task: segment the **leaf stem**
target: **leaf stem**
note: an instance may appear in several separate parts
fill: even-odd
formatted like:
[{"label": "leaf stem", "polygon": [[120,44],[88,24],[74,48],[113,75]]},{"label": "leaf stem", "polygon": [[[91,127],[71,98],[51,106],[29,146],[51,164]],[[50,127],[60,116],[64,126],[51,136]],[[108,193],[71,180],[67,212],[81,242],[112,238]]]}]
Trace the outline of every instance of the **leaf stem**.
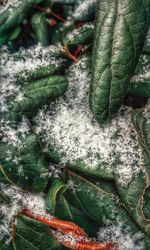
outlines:
[{"label": "leaf stem", "polygon": [[67,21],[62,17],[51,10],[51,14],[59,20],[64,23]]},{"label": "leaf stem", "polygon": [[53,12],[51,8],[46,8],[48,9],[38,6],[37,7],[38,9],[43,12],[47,14],[51,14],[52,15],[62,22],[65,23],[66,21],[63,17],[58,14],[54,12]]},{"label": "leaf stem", "polygon": [[[55,234],[53,231],[53,237],[57,240],[63,245],[71,249],[78,250],[111,250],[116,249],[116,244],[112,243],[100,243],[92,242],[90,238],[88,236],[80,227],[75,224],[71,222],[65,221],[60,220],[54,217],[48,218],[37,215],[27,209],[24,209],[21,213],[30,218],[38,221],[49,226],[51,228],[57,231],[56,232]],[[62,234],[61,238],[60,236],[60,231]],[[59,234],[56,233],[59,232]]]},{"label": "leaf stem", "polygon": [[73,60],[75,62],[73,63],[78,63],[79,61],[79,60],[75,55],[71,54],[67,45],[65,45],[63,49],[63,54],[67,57]]},{"label": "leaf stem", "polygon": [[83,45],[79,45],[75,51],[74,54],[75,57],[79,55],[82,51]]}]

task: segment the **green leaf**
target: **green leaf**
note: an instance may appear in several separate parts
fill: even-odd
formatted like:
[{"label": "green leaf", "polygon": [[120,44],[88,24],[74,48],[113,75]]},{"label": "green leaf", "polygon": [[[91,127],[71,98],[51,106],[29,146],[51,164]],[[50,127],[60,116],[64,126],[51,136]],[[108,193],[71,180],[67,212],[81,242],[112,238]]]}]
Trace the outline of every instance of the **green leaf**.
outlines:
[{"label": "green leaf", "polygon": [[19,26],[17,27],[16,28],[13,32],[9,38],[10,41],[12,41],[16,39],[20,34],[21,32],[21,28]]},{"label": "green leaf", "polygon": [[134,177],[130,183],[129,182],[127,186],[121,186],[116,177],[116,183],[119,194],[122,200],[129,212],[132,217],[136,223],[142,230],[143,231],[150,236],[150,225],[149,221],[145,216],[143,212],[144,197],[145,197],[147,203],[144,205],[146,206],[144,209],[148,209],[146,208],[149,207],[149,203],[147,199],[149,183],[150,183],[150,168],[149,170],[150,162],[150,137],[149,135],[150,125],[149,121],[150,117],[150,111],[145,109],[146,110],[137,110],[133,113],[132,118],[133,124],[137,134],[137,138],[141,147],[143,150],[143,159],[141,159],[141,169]]},{"label": "green leaf", "polygon": [[[48,170],[48,164],[42,151],[37,137],[35,134],[31,133],[24,138],[20,138],[21,147],[15,146],[10,143],[8,144],[4,142],[0,142],[0,160],[1,164],[0,169],[0,179],[1,183],[6,183],[18,186],[26,190],[37,192],[40,192],[44,190],[47,184],[48,180],[48,175],[44,175]],[[8,153],[10,154],[10,158],[8,158]]]},{"label": "green leaf", "polygon": [[93,26],[88,24],[78,29],[73,30],[73,31],[68,33],[64,39],[63,41],[65,45],[82,45],[92,43],[93,37]]},{"label": "green leaf", "polygon": [[18,25],[22,23],[28,13],[29,10],[35,5],[43,1],[41,0],[25,0],[27,1],[22,0],[20,2],[19,0],[17,7],[12,3],[13,4],[9,6],[8,9],[1,13],[0,20],[0,36],[7,34],[7,32],[11,31],[11,29]]},{"label": "green leaf", "polygon": [[59,42],[62,43],[65,36],[75,28],[75,26],[73,22],[71,22],[67,25],[66,25],[63,23],[58,23],[56,26],[52,27],[51,32],[51,44],[55,44]]},{"label": "green leaf", "polygon": [[50,213],[50,214],[54,215],[55,213],[56,206],[58,193],[61,192],[61,193],[64,192],[66,188],[64,182],[63,183],[60,179],[56,178],[55,180],[55,177],[52,181],[51,187],[46,195],[45,201],[46,205],[47,208]]},{"label": "green leaf", "polygon": [[150,55],[147,53],[149,45],[149,34],[146,39],[144,48],[142,52],[141,56],[136,68],[134,76],[133,76],[129,85],[128,92],[129,95],[141,96],[146,97],[150,97],[150,77],[149,73],[150,69]]},{"label": "green leaf", "polygon": [[97,167],[93,168],[89,165],[89,166],[86,164],[81,160],[78,160],[74,161],[74,163],[70,163],[68,162],[66,163],[66,167],[71,170],[75,171],[75,170],[80,173],[86,174],[86,175],[98,178],[107,179],[113,180],[114,178],[113,172],[109,170],[108,169],[108,163],[104,162],[100,164],[97,165]]},{"label": "green leaf", "polygon": [[39,250],[48,249],[46,250],[54,249],[59,250],[64,249],[57,241],[53,239],[51,234],[50,229],[48,226],[44,225],[37,221],[35,221],[26,217],[21,215],[17,217],[14,228],[14,239],[13,241],[14,249],[19,250],[23,250],[27,249],[34,250]]},{"label": "green leaf", "polygon": [[5,241],[0,241],[0,244],[1,250],[13,250],[13,246],[11,242],[8,246]]},{"label": "green leaf", "polygon": [[146,219],[150,219],[150,201],[149,203],[150,199],[150,187],[148,187],[145,191],[144,196],[143,211]]},{"label": "green leaf", "polygon": [[19,103],[14,103],[12,112],[15,114],[17,113],[22,115],[24,113],[28,115],[26,116],[33,116],[37,112],[40,107],[44,105],[49,103],[54,100],[58,97],[64,94],[67,89],[68,85],[68,83],[65,77],[61,76],[51,76],[53,77],[48,77],[44,79],[34,82],[32,82],[28,85],[24,85],[22,89],[24,93],[25,98],[26,99]]},{"label": "green leaf", "polygon": [[8,33],[9,34],[1,35],[0,38],[0,46],[1,46],[6,43],[7,43],[7,42],[9,38],[10,34]]},{"label": "green leaf", "polygon": [[97,6],[95,28],[95,33],[93,49],[93,53],[92,80],[90,96],[90,103],[91,109],[97,121],[102,124],[111,118],[114,113],[117,112],[126,93],[128,85],[133,74],[143,47],[149,24],[148,18],[149,16],[149,1],[138,0],[128,1],[121,0],[111,1],[108,0],[104,1],[98,1]]},{"label": "green leaf", "polygon": [[74,173],[69,171],[68,175],[68,179],[71,181],[75,188],[75,192],[74,192],[84,212],[92,219],[98,222],[98,223],[102,225],[103,221],[104,217],[107,221],[109,219],[113,221],[119,218],[130,225],[132,230],[136,228],[127,215],[127,214],[119,202],[112,193],[107,192],[102,189],[86,179]]},{"label": "green leaf", "polygon": [[38,13],[34,14],[31,20],[32,29],[35,35],[36,40],[38,40],[36,41],[42,44],[40,45],[47,46],[49,45],[49,28],[48,23],[46,19],[46,15],[42,13]]},{"label": "green leaf", "polygon": [[[150,161],[150,136],[149,132],[150,128],[150,121],[149,123],[150,115],[150,110],[148,106],[147,108],[135,111],[132,116],[132,120],[138,136],[138,140],[143,150],[143,152],[144,156],[148,156],[145,159],[145,163],[147,163],[147,159],[148,157]],[[147,179],[148,178],[150,178],[150,173],[149,164],[146,164]]]},{"label": "green leaf", "polygon": [[[0,249],[5,250],[23,250],[27,249],[34,250],[43,250],[43,248],[47,250],[54,249],[64,250],[68,248],[63,247],[60,243],[53,238],[50,227],[36,220],[30,218],[26,216],[19,214],[16,216],[11,218],[10,226],[11,230],[10,231],[10,235],[7,235],[9,232],[0,239]],[[0,207],[4,205],[8,206],[9,208],[9,200],[11,205],[13,202],[13,198],[8,196],[0,191]],[[5,217],[4,216],[4,221],[1,221],[1,213],[0,215],[0,226],[4,226]],[[12,238],[9,240],[9,236]]]},{"label": "green leaf", "polygon": [[[21,81],[20,89],[20,93],[23,93],[23,98],[19,101],[14,99],[8,98],[8,104],[9,109],[8,111],[3,113],[2,116],[4,119],[12,121],[20,121],[23,116],[28,116],[26,117],[32,118],[38,111],[41,107],[47,104],[49,104],[57,98],[64,94],[67,89],[68,85],[68,82],[66,78],[62,76],[48,76],[38,80],[34,80],[37,78],[40,78],[41,75],[45,75],[49,72],[49,68],[46,68],[42,71],[30,73],[27,76],[27,82],[22,83],[24,82]],[[52,70],[53,72],[53,68],[52,66]],[[17,81],[17,85],[18,87],[18,83]],[[31,80],[34,79],[33,81]]]},{"label": "green leaf", "polygon": [[7,34],[1,35],[0,40],[0,46],[1,46],[9,41],[14,41],[19,36],[21,32],[21,28],[18,26],[14,29],[13,33],[11,30],[11,32],[7,32]]},{"label": "green leaf", "polygon": [[145,97],[150,97],[150,80],[144,80],[146,81],[132,82],[129,84],[128,93],[130,95]]},{"label": "green leaf", "polygon": [[150,43],[149,39],[150,35],[150,26],[149,29],[146,41],[145,40],[145,44],[143,50],[144,55],[145,54],[149,54],[150,56]]},{"label": "green leaf", "polygon": [[24,71],[22,75],[20,75],[16,76],[18,85],[19,83],[30,82],[38,80],[42,80],[41,79],[49,76],[49,77],[56,74],[56,73],[59,74],[62,68],[62,65],[57,66],[52,64],[52,65],[45,66],[39,67],[33,71]]},{"label": "green leaf", "polygon": [[49,212],[56,217],[66,221],[70,221],[73,222],[78,225],[84,230],[92,237],[96,237],[96,234],[98,230],[98,224],[95,223],[86,216],[83,212],[83,211],[73,204],[72,204],[70,200],[68,200],[68,196],[69,190],[67,192],[68,187],[67,186],[62,180],[57,178],[53,178],[51,187],[50,188],[46,196],[45,201]]}]

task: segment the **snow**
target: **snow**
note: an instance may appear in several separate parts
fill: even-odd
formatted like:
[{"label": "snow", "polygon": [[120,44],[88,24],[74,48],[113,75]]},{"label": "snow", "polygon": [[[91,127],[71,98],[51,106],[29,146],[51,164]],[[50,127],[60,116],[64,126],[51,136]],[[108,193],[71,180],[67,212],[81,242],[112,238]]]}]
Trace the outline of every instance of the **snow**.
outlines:
[{"label": "snow", "polygon": [[59,44],[55,45],[57,46],[51,46],[44,48],[40,45],[37,45],[32,47],[28,49],[25,49],[21,48],[17,53],[11,54],[5,46],[4,46],[0,49],[1,57],[1,67],[0,90],[1,94],[0,107],[0,111],[3,112],[8,111],[9,108],[12,102],[20,102],[25,99],[25,97],[20,85],[16,84],[16,80],[18,77],[18,75],[26,76],[26,72],[35,70],[40,67],[49,65],[50,64],[56,65],[56,66],[60,64],[62,61],[61,59],[56,59],[56,57],[59,53],[61,48]]},{"label": "snow", "polygon": [[80,1],[78,5],[77,5],[73,14],[73,16],[76,20],[80,20],[80,17],[82,20],[82,16],[88,14],[89,10],[94,7],[96,6],[96,0],[83,0],[85,1]]},{"label": "snow", "polygon": [[8,186],[4,184],[0,184],[0,190],[10,198],[10,202],[7,204],[8,203],[1,204],[0,209],[0,213],[3,218],[0,225],[0,240],[4,238],[4,237],[8,239],[7,240],[8,244],[10,240],[11,229],[11,225],[12,221],[15,217],[17,215],[25,208],[33,212],[33,214],[43,216],[46,218],[50,219],[54,218],[51,215],[46,212],[46,208],[43,195],[42,193],[38,194],[34,194],[26,192],[23,191],[16,187],[12,186]]},{"label": "snow", "polygon": [[22,149],[24,145],[23,144],[22,139],[26,139],[24,138],[29,134],[30,130],[30,127],[29,122],[24,116],[22,120],[20,123],[17,128],[13,128],[9,122],[1,121],[0,132],[2,142],[4,142],[10,145],[12,145],[18,149],[18,150]]},{"label": "snow", "polygon": [[[85,168],[95,170],[101,165],[106,168],[107,172],[111,172],[118,175],[120,184],[124,186],[128,185],[137,174],[141,171],[142,153],[142,149],[139,147],[136,133],[132,124],[131,118],[132,108],[122,107],[116,117],[108,124],[104,127],[100,127],[95,120],[89,108],[89,91],[91,79],[91,75],[87,65],[88,58],[84,57],[79,63],[75,64],[67,71],[69,82],[69,89],[66,94],[48,107],[41,109],[35,119],[36,125],[34,129],[43,142],[50,143],[53,148],[58,151],[61,156],[61,161],[59,165],[55,164],[50,164],[49,171],[42,173],[46,175],[58,177],[61,175],[61,168],[65,166],[68,162],[73,163],[80,159],[85,164]],[[7,103],[10,99],[19,102],[25,99],[24,95],[16,81],[18,75],[25,75],[25,71],[34,70],[39,67],[51,64],[57,65],[65,62],[56,58],[62,48],[60,44],[44,48],[40,44],[28,49],[21,48],[18,53],[12,55],[4,45],[0,50],[1,56],[1,72],[0,87],[1,95],[0,106],[1,112],[6,112],[9,107]],[[3,218],[0,228],[0,240],[6,236],[8,240],[6,244],[10,242],[10,224],[13,218],[25,208],[29,209],[35,213],[50,219],[52,218],[46,211],[44,199],[42,193],[37,195],[22,191],[18,188],[2,184],[0,186],[1,191],[10,197],[10,204],[1,204],[0,213]],[[119,250],[143,250],[142,235],[138,234],[131,235],[124,231],[121,221],[114,224],[109,222],[105,227],[101,228],[98,234],[99,241],[116,241],[119,245]],[[9,123],[2,120],[0,136],[2,136],[2,142],[15,146],[20,150],[24,147],[22,141],[30,132],[30,123],[24,116],[21,123],[18,126],[16,131]],[[70,14],[68,20],[73,17],[78,19],[97,2],[94,0],[78,0],[74,12]],[[148,55],[143,55],[141,58],[143,67],[142,72],[138,75],[134,76],[132,80],[138,81],[150,78],[150,67]],[[9,8],[10,13],[21,4],[22,0],[7,0],[0,10],[0,14]],[[21,160],[18,156],[13,156],[11,151],[8,149],[6,161],[12,160],[18,167],[18,173],[23,174],[23,166],[19,164]],[[73,235],[63,235],[59,232],[53,231],[56,237],[61,241],[70,239],[73,245],[75,244]],[[72,39],[74,35],[76,35],[85,27],[91,27],[94,25],[85,24],[83,27],[68,34],[68,39]],[[79,189],[72,181],[68,181],[67,185],[74,193]],[[149,107],[143,113],[146,118],[150,119]],[[147,40],[147,46],[150,46],[150,31]],[[70,25],[69,21],[64,25]]]},{"label": "snow", "polygon": [[131,118],[132,109],[125,107],[121,108],[117,117],[104,127],[98,125],[90,111],[89,104],[89,89],[91,78],[87,65],[87,58],[83,58],[79,63],[72,66],[67,73],[68,73],[69,85],[69,89],[65,95],[48,108],[40,110],[35,119],[37,125],[36,125],[35,130],[42,140],[50,144],[61,156],[61,163],[64,167],[67,162],[73,163],[77,160],[81,160],[86,166],[86,168],[97,169],[99,165],[103,165],[107,162],[107,171],[111,172],[115,171],[119,177],[121,185],[126,185],[131,182],[134,176],[141,171],[141,164],[142,152],[137,143],[137,140],[132,123]]},{"label": "snow", "polygon": [[144,248],[143,241],[143,237],[142,233],[138,233],[132,234],[129,233],[124,231],[124,226],[121,221],[119,221],[116,223],[110,223],[110,220],[107,224],[106,222],[106,226],[100,228],[99,232],[98,233],[98,239],[99,241],[110,242],[116,242],[118,245],[118,249],[121,250],[143,250]]},{"label": "snow", "polygon": [[90,242],[91,240],[85,237],[81,236],[79,237],[75,237],[72,233],[62,234],[62,233],[58,231],[52,230],[53,235],[60,243],[62,242],[67,244],[68,242],[72,247],[77,246],[75,245],[79,242]]},{"label": "snow", "polygon": [[3,4],[0,9],[0,13],[1,15],[4,11],[9,10],[9,12],[11,12],[15,9],[13,8],[17,8],[21,5],[22,1],[20,0],[4,0]]}]

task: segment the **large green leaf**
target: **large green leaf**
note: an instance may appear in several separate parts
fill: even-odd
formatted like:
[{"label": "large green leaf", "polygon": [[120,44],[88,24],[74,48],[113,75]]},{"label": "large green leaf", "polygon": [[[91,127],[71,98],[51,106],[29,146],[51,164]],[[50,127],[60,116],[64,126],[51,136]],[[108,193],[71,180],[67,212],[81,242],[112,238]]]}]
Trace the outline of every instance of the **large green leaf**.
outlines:
[{"label": "large green leaf", "polygon": [[149,120],[150,116],[150,111],[145,109],[146,110],[138,110],[133,113],[132,118],[134,126],[136,130],[137,136],[137,138],[143,150],[143,155],[141,161],[141,170],[136,174],[132,180],[128,185],[124,186],[120,185],[116,175],[116,182],[118,190],[119,193],[121,198],[125,204],[129,212],[132,216],[132,217],[142,230],[149,235],[150,235],[150,225],[149,221],[147,217],[150,215],[146,212],[146,215],[144,215],[143,210],[143,206],[145,202],[145,198],[146,200],[145,209],[147,210],[149,206],[150,202],[147,197],[148,193],[148,189],[150,181],[150,138],[149,134],[150,126]]},{"label": "large green leaf", "polygon": [[107,0],[105,1],[98,1],[97,6],[95,28],[95,33],[93,49],[92,83],[91,85],[90,102],[91,109],[97,121],[101,124],[110,119],[114,113],[118,110],[126,93],[128,85],[133,74],[141,52],[145,39],[149,25],[149,0],[144,1],[142,0],[135,0],[131,1],[127,0]]}]

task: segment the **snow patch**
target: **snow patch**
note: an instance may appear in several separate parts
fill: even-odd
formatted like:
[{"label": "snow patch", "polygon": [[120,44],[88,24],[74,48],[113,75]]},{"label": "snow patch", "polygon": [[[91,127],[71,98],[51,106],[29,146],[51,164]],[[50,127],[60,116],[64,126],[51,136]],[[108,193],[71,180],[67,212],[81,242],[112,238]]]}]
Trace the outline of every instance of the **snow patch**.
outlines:
[{"label": "snow patch", "polygon": [[67,162],[73,163],[77,160],[81,160],[86,166],[92,169],[97,169],[99,165],[105,166],[107,163],[107,171],[110,172],[114,171],[120,176],[120,181],[123,185],[127,185],[137,173],[141,172],[141,164],[142,152],[138,145],[131,119],[131,108],[123,107],[121,108],[117,117],[104,127],[100,127],[95,120],[89,108],[89,88],[91,80],[91,76],[87,64],[87,58],[83,58],[79,63],[72,66],[67,73],[68,73],[69,85],[69,89],[66,94],[47,109],[42,109],[35,118],[36,124],[36,132],[44,142],[50,143],[52,148],[59,152],[61,156],[61,164],[65,166]]}]

